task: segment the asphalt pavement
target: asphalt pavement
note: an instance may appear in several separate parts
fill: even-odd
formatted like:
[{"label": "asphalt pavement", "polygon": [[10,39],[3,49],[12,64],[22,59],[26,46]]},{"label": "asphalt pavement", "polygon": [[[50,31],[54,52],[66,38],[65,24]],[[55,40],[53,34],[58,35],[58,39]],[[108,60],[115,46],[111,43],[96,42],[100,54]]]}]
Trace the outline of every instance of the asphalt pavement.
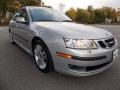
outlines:
[{"label": "asphalt pavement", "polygon": [[[120,54],[116,61],[110,69],[104,72],[100,73],[99,74],[87,77],[81,77],[77,78],[62,74],[55,72],[53,72],[46,74],[41,73],[37,67],[36,66],[33,58],[18,46],[16,45],[11,45],[9,42],[8,27],[0,27],[0,90],[120,90]],[[119,46],[120,44],[120,25],[93,25],[93,26],[106,29],[114,33],[118,40]]]}]

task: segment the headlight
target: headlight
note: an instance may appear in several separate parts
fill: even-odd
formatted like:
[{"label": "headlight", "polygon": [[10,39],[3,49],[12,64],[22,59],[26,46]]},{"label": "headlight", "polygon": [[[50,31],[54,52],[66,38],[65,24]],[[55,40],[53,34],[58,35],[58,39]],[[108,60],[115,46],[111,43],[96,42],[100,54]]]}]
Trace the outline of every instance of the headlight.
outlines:
[{"label": "headlight", "polygon": [[65,43],[67,48],[71,48],[84,49],[90,49],[97,48],[97,47],[96,43],[92,40],[85,40],[71,39],[64,39]]}]

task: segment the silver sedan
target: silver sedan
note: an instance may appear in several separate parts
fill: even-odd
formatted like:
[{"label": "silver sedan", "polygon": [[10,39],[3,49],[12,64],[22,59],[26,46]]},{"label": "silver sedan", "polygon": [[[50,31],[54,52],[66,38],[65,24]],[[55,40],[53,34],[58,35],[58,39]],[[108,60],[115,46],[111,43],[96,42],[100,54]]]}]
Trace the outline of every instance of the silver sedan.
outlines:
[{"label": "silver sedan", "polygon": [[15,43],[25,50],[27,52],[35,58],[36,64],[41,71],[45,73],[49,72],[52,70],[66,74],[74,76],[87,76],[96,74],[106,70],[111,67],[117,56],[119,51],[117,41],[113,34],[105,30],[104,30],[90,26],[81,24],[78,24],[74,22],[65,15],[62,13],[50,8],[40,7],[27,6],[20,9],[18,13],[16,13],[12,20],[10,22],[9,27],[10,43],[15,44]]}]

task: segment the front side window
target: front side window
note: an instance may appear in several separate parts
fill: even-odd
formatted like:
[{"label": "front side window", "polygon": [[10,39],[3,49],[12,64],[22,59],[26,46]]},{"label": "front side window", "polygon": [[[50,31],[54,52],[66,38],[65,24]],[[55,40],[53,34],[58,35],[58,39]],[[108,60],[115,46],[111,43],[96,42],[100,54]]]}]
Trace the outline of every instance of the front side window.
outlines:
[{"label": "front side window", "polygon": [[19,17],[20,14],[18,13],[16,13],[13,18],[14,21],[17,17]]},{"label": "front side window", "polygon": [[26,20],[24,21],[28,21],[29,20],[28,15],[26,9],[22,9],[20,12],[20,16],[18,17],[22,17]]}]

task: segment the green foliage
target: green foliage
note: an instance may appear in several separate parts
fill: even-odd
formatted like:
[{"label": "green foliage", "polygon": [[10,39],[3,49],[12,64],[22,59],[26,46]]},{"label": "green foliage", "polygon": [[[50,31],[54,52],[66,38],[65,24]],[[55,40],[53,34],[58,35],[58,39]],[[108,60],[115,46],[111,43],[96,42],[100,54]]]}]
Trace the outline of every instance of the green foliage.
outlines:
[{"label": "green foliage", "polygon": [[74,8],[70,8],[66,13],[67,17],[68,16],[73,20],[77,19],[76,18],[76,10]]},{"label": "green foliage", "polygon": [[94,11],[93,6],[88,6],[87,12],[88,10],[89,14],[89,19],[87,23],[94,23],[95,15]]},{"label": "green foliage", "polygon": [[104,23],[105,21],[105,14],[103,10],[101,9],[97,9],[94,11],[95,15],[94,23]]},{"label": "green foliage", "polygon": [[118,12],[114,9],[110,7],[105,7],[97,9],[95,9],[91,6],[88,6],[87,10],[78,8],[76,11],[74,8],[69,9],[66,13],[66,15],[68,15],[71,19],[75,19],[76,22],[85,23],[105,23],[105,20],[108,19],[112,20],[112,22],[115,22],[117,17],[116,13]]},{"label": "green foliage", "polygon": [[0,0],[0,17],[3,18],[6,14],[7,11],[13,14],[18,10],[19,10],[20,7],[25,6],[42,6],[44,3],[40,0]]},{"label": "green foliage", "polygon": [[0,0],[0,15],[2,18],[5,13],[6,13],[7,9],[7,0]]},{"label": "green foliage", "polygon": [[20,3],[24,6],[41,6],[42,2],[41,0],[19,0]]},{"label": "green foliage", "polygon": [[0,0],[0,22],[5,23],[5,22],[9,22],[9,21],[15,12],[16,13],[21,7],[26,6],[42,6],[52,8],[49,6],[44,5],[44,1],[43,3],[42,0]]},{"label": "green foliage", "polygon": [[[77,10],[73,8],[71,8],[66,12],[66,16],[67,14],[71,19],[77,21],[75,22],[86,23],[104,23],[106,19],[110,19],[114,22],[117,21],[117,17],[118,15],[120,16],[116,10],[110,7],[105,7],[97,9],[94,9],[93,6],[88,6],[87,10],[78,8]],[[44,1],[43,3],[42,0],[0,0],[0,19],[5,18],[6,18],[6,12],[11,12],[9,13],[13,14],[18,10],[19,10],[20,7],[25,6],[42,6],[52,8],[51,6],[44,5]]]},{"label": "green foliage", "polygon": [[104,11],[106,19],[107,18],[115,18],[115,16],[116,10],[111,8],[112,7],[103,7],[102,10]]},{"label": "green foliage", "polygon": [[87,10],[81,9],[77,9],[76,17],[76,21],[79,22],[84,23],[88,23],[89,21],[90,15],[88,14],[90,14]]},{"label": "green foliage", "polygon": [[7,7],[9,8],[6,10],[12,13],[15,13],[18,9],[19,11],[19,9],[21,6],[20,2],[14,0],[10,0],[12,1],[8,3]]}]

